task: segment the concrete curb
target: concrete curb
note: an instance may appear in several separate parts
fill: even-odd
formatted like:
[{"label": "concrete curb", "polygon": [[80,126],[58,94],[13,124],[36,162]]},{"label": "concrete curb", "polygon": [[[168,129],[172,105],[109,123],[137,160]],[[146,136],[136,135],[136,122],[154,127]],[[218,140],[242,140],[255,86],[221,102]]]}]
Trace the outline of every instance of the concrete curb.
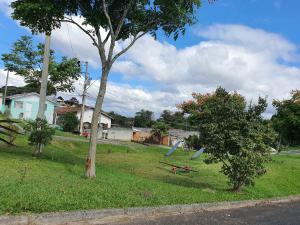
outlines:
[{"label": "concrete curb", "polygon": [[131,208],[117,209],[86,210],[67,212],[60,212],[36,214],[32,214],[16,216],[0,216],[0,224],[3,225],[63,225],[70,224],[74,225],[93,224],[104,224],[127,220],[142,217],[157,217],[165,215],[169,215],[184,214],[207,211],[214,211],[240,208],[245,207],[252,207],[258,205],[266,205],[282,203],[286,203],[294,201],[300,201],[300,195],[292,196],[281,198],[275,198],[264,200],[250,200],[240,201],[224,202],[208,203],[185,205],[172,205],[156,207]]}]

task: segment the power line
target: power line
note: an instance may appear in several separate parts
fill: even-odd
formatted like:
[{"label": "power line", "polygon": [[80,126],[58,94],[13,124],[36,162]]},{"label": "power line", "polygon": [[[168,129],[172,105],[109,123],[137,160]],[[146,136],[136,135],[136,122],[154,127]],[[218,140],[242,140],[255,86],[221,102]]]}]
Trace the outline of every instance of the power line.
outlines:
[{"label": "power line", "polygon": [[68,23],[66,23],[67,27],[67,31],[69,43],[72,51],[73,55],[77,57],[77,56],[74,51],[72,43],[70,36],[69,26]]}]

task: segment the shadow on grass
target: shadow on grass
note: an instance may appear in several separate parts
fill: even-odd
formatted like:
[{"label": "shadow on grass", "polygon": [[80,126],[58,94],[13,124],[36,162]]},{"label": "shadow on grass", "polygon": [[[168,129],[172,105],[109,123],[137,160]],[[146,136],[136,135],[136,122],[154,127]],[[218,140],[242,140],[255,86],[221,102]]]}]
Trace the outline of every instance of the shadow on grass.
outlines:
[{"label": "shadow on grass", "polygon": [[68,150],[62,150],[54,145],[52,145],[50,149],[47,145],[43,152],[40,156],[36,157],[33,157],[32,154],[33,146],[26,145],[20,146],[6,146],[2,144],[0,146],[0,151],[18,156],[29,159],[36,158],[40,160],[46,160],[63,164],[76,165],[83,165],[84,163],[84,159],[75,155]]}]

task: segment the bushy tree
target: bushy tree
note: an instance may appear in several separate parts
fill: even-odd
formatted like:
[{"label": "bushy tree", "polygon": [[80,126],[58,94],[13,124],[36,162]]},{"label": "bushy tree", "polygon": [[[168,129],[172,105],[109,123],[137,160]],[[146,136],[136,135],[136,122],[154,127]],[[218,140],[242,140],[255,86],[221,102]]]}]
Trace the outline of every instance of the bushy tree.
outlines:
[{"label": "bushy tree", "polygon": [[35,147],[32,154],[33,156],[37,156],[42,153],[41,150],[42,150],[42,146],[49,144],[52,139],[52,137],[55,133],[54,129],[50,127],[46,120],[44,119],[37,118],[36,120],[32,121],[28,121],[28,124],[27,124],[25,129],[29,132],[29,135],[28,140],[30,145],[34,145]]},{"label": "bushy tree", "polygon": [[[32,37],[28,36],[21,36],[21,38],[14,43],[11,52],[6,54],[2,54],[2,59],[6,68],[10,70],[23,77],[24,77],[26,84],[26,89],[37,92],[39,92],[40,88],[40,81],[42,73],[42,68],[44,49],[44,45],[40,43],[36,46],[33,45]],[[60,62],[55,61],[54,51],[52,49],[50,53],[49,74],[49,79],[47,85],[47,95],[55,94],[59,91],[71,91],[74,89],[73,86],[74,80],[77,80],[80,76],[80,69],[77,63],[78,59],[75,58],[69,59],[63,56]]]},{"label": "bushy tree", "polygon": [[265,164],[269,159],[270,148],[269,144],[274,141],[273,133],[263,120],[262,113],[266,110],[267,104],[265,99],[259,97],[258,104],[247,106],[245,98],[237,93],[228,93],[224,88],[218,88],[215,92],[207,94],[193,94],[193,100],[183,103],[180,107],[198,124],[200,131],[200,140],[201,144],[206,150],[209,156],[205,162],[208,163],[222,163],[221,171],[228,177],[234,191],[240,191],[241,186],[254,185],[254,179],[266,173]]},{"label": "bushy tree", "polygon": [[276,109],[277,111],[275,115],[273,115],[271,120],[274,128],[280,135],[280,138],[282,142],[282,144],[289,145],[300,145],[300,90],[296,91],[292,91],[291,94],[291,98],[287,100],[280,101],[276,100],[273,101],[273,105]]},{"label": "bushy tree", "polygon": [[142,109],[141,111],[137,112],[136,113],[134,119],[134,126],[137,127],[146,127],[150,128],[152,125],[154,121],[154,113],[151,111]]},{"label": "bushy tree", "polygon": [[75,113],[69,112],[65,114],[60,118],[62,125],[63,131],[67,132],[71,132],[75,131],[78,127],[79,123],[79,121]]},{"label": "bushy tree", "polygon": [[168,128],[167,124],[163,123],[165,122],[156,121],[152,126],[151,134],[156,138],[159,140],[160,140],[162,136],[168,134]]},{"label": "bushy tree", "polygon": [[181,129],[195,130],[195,127],[191,125],[189,120],[187,119],[189,118],[184,117],[184,113],[179,111],[173,112],[169,110],[164,110],[161,114],[159,119],[157,120],[162,121],[167,124],[170,128]]},{"label": "bushy tree", "polygon": [[127,117],[119,114],[113,111],[110,112],[106,114],[110,115],[112,118],[112,122],[114,125],[118,125],[122,127],[132,127],[133,125],[133,118],[131,117]]},{"label": "bushy tree", "polygon": [[188,149],[197,150],[201,149],[200,148],[201,146],[202,148],[199,136],[195,135],[190,135],[189,137],[184,139],[186,145]]}]

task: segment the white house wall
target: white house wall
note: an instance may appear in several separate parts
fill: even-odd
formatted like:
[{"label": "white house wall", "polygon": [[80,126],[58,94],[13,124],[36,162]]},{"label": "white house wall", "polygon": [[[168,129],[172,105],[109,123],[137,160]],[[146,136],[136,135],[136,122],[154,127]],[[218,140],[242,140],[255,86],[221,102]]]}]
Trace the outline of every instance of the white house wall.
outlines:
[{"label": "white house wall", "polygon": [[[86,110],[85,111],[83,120],[84,124],[86,122],[91,123],[92,119],[93,111],[92,109],[88,109]],[[111,128],[111,119],[108,117],[102,114],[101,113],[100,119],[100,123],[107,124],[108,124],[108,128]],[[77,114],[76,114],[78,119],[80,120],[80,116],[81,112],[77,112]]]}]

